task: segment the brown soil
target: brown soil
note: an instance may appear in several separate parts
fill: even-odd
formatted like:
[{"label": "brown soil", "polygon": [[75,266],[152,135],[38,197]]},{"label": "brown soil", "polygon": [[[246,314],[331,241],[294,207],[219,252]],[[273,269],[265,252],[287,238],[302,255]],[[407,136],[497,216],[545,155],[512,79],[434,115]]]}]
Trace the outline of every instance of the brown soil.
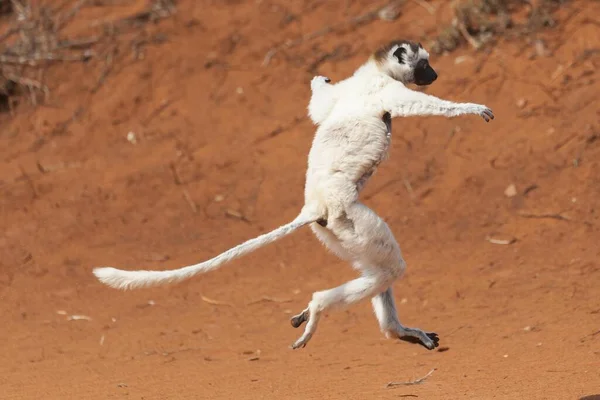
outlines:
[{"label": "brown soil", "polygon": [[[385,217],[399,240],[409,266],[406,276],[394,286],[403,323],[438,332],[442,342],[438,351],[382,338],[368,302],[326,316],[306,349],[294,351],[287,348],[300,333],[289,326],[290,313],[303,309],[313,291],[329,288],[355,276],[351,268],[325,251],[307,229],[211,273],[171,287],[119,293],[102,285],[90,274],[94,266],[165,269],[198,262],[292,219],[302,204],[304,168],[314,129],[305,117],[310,78],[317,72],[339,81],[365,60],[370,50],[393,36],[409,38],[433,37],[450,18],[450,5],[438,0],[435,17],[416,1],[406,2],[398,19],[345,28],[276,54],[267,66],[260,66],[266,53],[276,44],[365,12],[373,5],[369,1],[296,2],[180,1],[177,14],[152,28],[167,35],[167,43],[147,47],[143,59],[119,58],[99,91],[90,95],[101,71],[83,64],[69,64],[49,71],[51,98],[35,110],[22,104],[15,116],[4,115],[0,137],[0,299],[3,327],[0,331],[0,390],[2,399],[399,399],[575,399],[600,394],[600,137],[598,90],[600,2],[572,0],[556,14],[558,25],[540,35],[549,54],[535,56],[535,45],[523,39],[499,42],[488,56],[465,47],[451,54],[431,58],[441,77],[427,92],[449,99],[484,103],[493,109],[497,118],[488,125],[479,118],[417,118],[395,121],[392,155],[368,185],[364,201]],[[385,388],[387,382],[415,379],[435,368],[435,372],[420,385]],[[79,16],[81,26],[106,17],[106,5],[102,10],[86,9]],[[113,7],[110,16],[124,15],[136,7]],[[517,193],[510,198],[503,192],[513,183]],[[87,315],[91,320],[69,320],[69,315]],[[517,240],[502,245],[487,238]],[[135,145],[126,139],[128,132],[135,133]]]}]

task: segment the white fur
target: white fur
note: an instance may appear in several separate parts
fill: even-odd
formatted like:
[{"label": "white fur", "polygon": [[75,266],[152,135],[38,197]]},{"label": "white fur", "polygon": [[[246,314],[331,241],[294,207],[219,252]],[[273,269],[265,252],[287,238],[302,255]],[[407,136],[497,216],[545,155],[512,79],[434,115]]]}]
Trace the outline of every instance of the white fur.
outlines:
[{"label": "white fur", "polygon": [[[305,346],[316,330],[321,313],[325,310],[349,305],[370,297],[382,331],[389,337],[416,338],[429,349],[434,349],[438,338],[421,330],[402,326],[397,317],[391,286],[404,272],[406,266],[400,249],[388,225],[371,210],[359,201],[358,196],[364,185],[387,155],[392,135],[381,118],[388,112],[392,117],[418,115],[436,115],[452,117],[464,114],[474,114],[493,119],[491,111],[485,106],[469,103],[454,103],[408,89],[403,83],[411,83],[414,75],[412,69],[420,58],[429,56],[421,47],[415,54],[407,44],[402,63],[392,54],[399,47],[394,45],[383,60],[370,59],[350,77],[332,86],[325,77],[315,77],[311,83],[312,95],[308,108],[309,117],[318,126],[308,158],[305,189],[305,204],[300,214],[294,221],[271,232],[237,246],[210,260],[199,264],[170,271],[123,271],[111,268],[98,268],[93,272],[104,284],[121,289],[142,287],[184,280],[200,273],[215,269],[226,262],[253,251],[290,233],[308,223],[319,240],[340,257],[348,261],[360,272],[361,276],[336,288],[314,293],[306,309],[291,320],[300,319],[308,322],[303,334],[291,347],[296,348]],[[327,220],[326,228],[314,222],[320,219]]]}]

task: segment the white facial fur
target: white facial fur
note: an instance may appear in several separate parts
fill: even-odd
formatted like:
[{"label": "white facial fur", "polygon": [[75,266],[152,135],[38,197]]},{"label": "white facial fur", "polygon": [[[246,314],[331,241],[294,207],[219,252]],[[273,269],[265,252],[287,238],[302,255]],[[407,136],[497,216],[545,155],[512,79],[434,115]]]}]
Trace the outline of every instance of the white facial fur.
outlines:
[{"label": "white facial fur", "polygon": [[429,61],[429,53],[417,43],[407,42],[396,42],[382,48],[377,51],[373,56],[382,71],[397,80],[405,84],[415,83],[415,78],[414,73],[420,60],[424,60]]}]

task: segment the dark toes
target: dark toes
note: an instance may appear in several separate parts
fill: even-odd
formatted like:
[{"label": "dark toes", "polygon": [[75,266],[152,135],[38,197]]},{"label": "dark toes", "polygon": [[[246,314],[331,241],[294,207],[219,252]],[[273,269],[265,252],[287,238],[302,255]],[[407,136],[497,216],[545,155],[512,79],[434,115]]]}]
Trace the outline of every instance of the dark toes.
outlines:
[{"label": "dark toes", "polygon": [[405,336],[399,337],[399,339],[413,344],[419,344],[430,350],[432,350],[438,347],[439,345],[439,338],[437,334],[433,332],[429,332],[431,333],[426,333],[427,337],[433,342],[433,347],[429,347],[418,338],[417,337],[409,336]]},{"label": "dark toes", "polygon": [[437,334],[432,332],[431,333],[427,333],[427,335],[434,343],[434,348],[437,348],[439,345],[439,338]]}]

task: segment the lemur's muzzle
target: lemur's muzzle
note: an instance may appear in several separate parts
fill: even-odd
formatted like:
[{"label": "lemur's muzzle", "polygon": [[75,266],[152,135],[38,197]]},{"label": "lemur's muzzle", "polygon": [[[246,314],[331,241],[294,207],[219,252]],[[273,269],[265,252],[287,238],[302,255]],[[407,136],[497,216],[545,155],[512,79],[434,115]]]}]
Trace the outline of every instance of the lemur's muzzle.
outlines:
[{"label": "lemur's muzzle", "polygon": [[425,68],[420,68],[415,71],[415,84],[421,86],[428,85],[432,83],[436,80],[438,76],[434,69],[428,64],[427,64]]}]

